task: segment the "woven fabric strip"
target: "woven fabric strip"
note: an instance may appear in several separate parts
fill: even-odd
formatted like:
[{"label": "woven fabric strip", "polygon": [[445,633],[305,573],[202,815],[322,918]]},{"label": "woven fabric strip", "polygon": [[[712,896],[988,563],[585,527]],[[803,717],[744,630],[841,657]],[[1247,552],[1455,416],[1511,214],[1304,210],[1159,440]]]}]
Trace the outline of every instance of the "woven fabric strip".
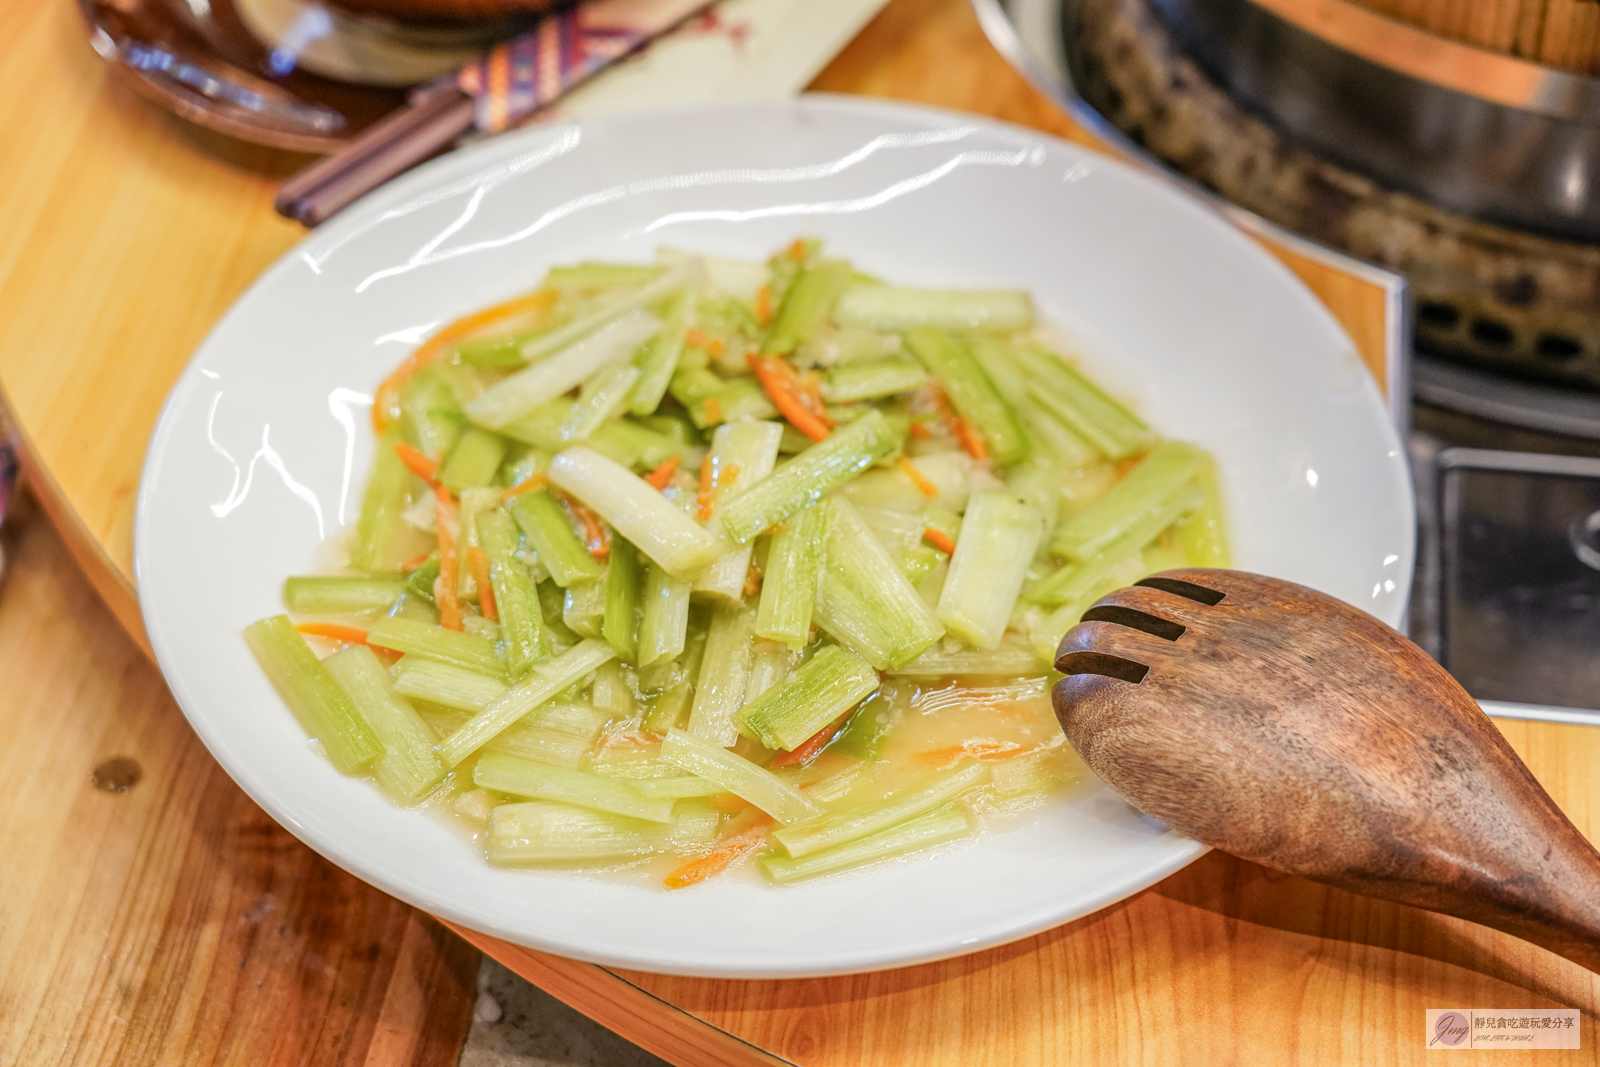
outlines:
[{"label": "woven fabric strip", "polygon": [[532,31],[501,44],[457,73],[457,85],[475,99],[475,124],[480,133],[500,133],[672,25],[699,5],[679,0],[644,3],[585,5],[542,18]]}]

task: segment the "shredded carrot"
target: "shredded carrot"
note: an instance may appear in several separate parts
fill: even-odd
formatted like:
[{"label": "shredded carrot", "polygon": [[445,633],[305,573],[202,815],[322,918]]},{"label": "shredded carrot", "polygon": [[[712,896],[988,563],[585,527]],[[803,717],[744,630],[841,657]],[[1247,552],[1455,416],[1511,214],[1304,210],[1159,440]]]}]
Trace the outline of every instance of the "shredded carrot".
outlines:
[{"label": "shredded carrot", "polygon": [[431,487],[437,490],[440,484],[437,479],[439,462],[430,458],[408,443],[402,441],[395,444],[394,451],[403,464],[414,474],[423,480]]},{"label": "shredded carrot", "polygon": [[825,726],[793,750],[780,753],[766,765],[769,770],[795,765],[805,765],[817,756],[835,736],[852,714],[848,712],[836,720]]},{"label": "shredded carrot", "polygon": [[766,329],[770,324],[773,318],[774,310],[772,304],[772,292],[770,284],[762,284],[756,295],[755,307],[758,323],[762,329]]},{"label": "shredded carrot", "polygon": [[548,308],[559,295],[553,290],[541,290],[532,294],[480,311],[449,324],[424,342],[379,385],[372,410],[373,425],[380,434],[386,429],[398,407],[398,394],[403,385],[419,371],[443,354],[453,345],[486,327],[513,317]]},{"label": "shredded carrot", "polygon": [[320,637],[348,644],[367,644],[368,632],[357,627],[331,623],[310,622],[297,624],[296,629],[303,634]]},{"label": "shredded carrot", "polygon": [[747,360],[767,396],[785,417],[799,430],[818,442],[829,436],[831,427],[825,414],[812,409],[797,387],[796,376],[791,366],[779,356],[760,356],[752,352]]},{"label": "shredded carrot", "polygon": [[914,420],[909,423],[908,431],[911,437],[921,440],[931,439],[932,435],[931,431],[922,423]]},{"label": "shredded carrot", "polygon": [[610,539],[603,522],[595,512],[574,500],[568,498],[567,504],[572,513],[583,524],[585,531],[585,546],[592,557],[598,561],[604,562],[609,555]]},{"label": "shredded carrot", "polygon": [[440,572],[434,587],[435,600],[440,614],[440,625],[444,628],[459,631],[463,629],[463,615],[458,596],[459,564],[457,549],[459,530],[458,516],[453,505],[445,498],[437,502],[435,515],[440,557]]},{"label": "shredded carrot", "polygon": [[908,457],[902,456],[896,462],[897,469],[907,477],[921,494],[931,499],[939,496],[939,490],[937,486],[918,470]]},{"label": "shredded carrot", "polygon": [[932,546],[947,555],[953,555],[955,551],[955,542],[949,535],[936,528],[928,527],[923,532],[923,538],[929,542]]},{"label": "shredded carrot", "polygon": [[725,417],[720,397],[712,396],[706,398],[704,402],[704,412],[708,425],[721,423]]},{"label": "shredded carrot", "polygon": [[800,262],[804,260],[806,253],[807,246],[804,238],[796,238],[786,250],[785,254],[787,258],[794,262]]},{"label": "shredded carrot", "polygon": [[986,741],[970,740],[958,745],[920,752],[915,758],[928,763],[943,764],[966,758],[994,761],[1007,759],[1030,751],[1031,747],[1012,741]]},{"label": "shredded carrot", "polygon": [[735,795],[725,794],[711,798],[710,806],[717,810],[725,812],[736,812],[748,807],[747,803]]},{"label": "shredded carrot", "polygon": [[400,569],[404,572],[408,572],[413,571],[425,564],[432,553],[422,553],[402,563]]},{"label": "shredded carrot", "polygon": [[798,377],[801,394],[812,412],[827,421],[826,410],[826,404],[821,389],[821,376],[813,369]]},{"label": "shredded carrot", "polygon": [[710,852],[677,868],[665,877],[664,884],[668,889],[681,889],[698,883],[724,870],[735,860],[764,844],[771,824],[770,819],[763,819],[754,825],[728,836]]},{"label": "shredded carrot", "polygon": [[762,573],[752,564],[748,569],[742,592],[745,597],[753,597],[759,594],[762,583]]},{"label": "shredded carrot", "polygon": [[981,435],[964,419],[955,418],[953,428],[956,436],[964,450],[975,459],[983,460],[988,458],[988,452],[986,443]]},{"label": "shredded carrot", "polygon": [[709,451],[703,459],[700,472],[699,487],[696,499],[698,519],[702,522],[709,520],[713,514],[716,486],[714,461]]},{"label": "shredded carrot", "polygon": [[544,487],[548,481],[548,475],[544,472],[536,472],[514,486],[506,489],[502,492],[502,501],[506,501],[518,495],[524,494]]},{"label": "shredded carrot", "polygon": [[685,341],[692,346],[706,350],[712,357],[719,357],[725,352],[725,345],[721,339],[712,337],[695,328],[689,328],[685,333]]},{"label": "shredded carrot", "polygon": [[672,456],[655,467],[643,480],[659,491],[665,490],[680,465],[681,457],[677,456]]},{"label": "shredded carrot", "polygon": [[498,613],[489,572],[488,557],[481,547],[473,546],[468,549],[467,556],[470,569],[478,588],[480,609],[485,618],[492,621],[498,621]]}]

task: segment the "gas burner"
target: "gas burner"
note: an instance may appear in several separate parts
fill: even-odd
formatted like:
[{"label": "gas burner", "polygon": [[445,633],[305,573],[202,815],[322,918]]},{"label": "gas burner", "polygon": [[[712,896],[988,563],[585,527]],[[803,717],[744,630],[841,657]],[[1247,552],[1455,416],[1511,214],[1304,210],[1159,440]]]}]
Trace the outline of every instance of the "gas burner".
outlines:
[{"label": "gas burner", "polygon": [[[1338,49],[1284,23],[1260,45],[1290,43],[1269,63],[1226,46],[1240,18],[1275,18],[1265,7],[1298,6],[1281,1],[1217,0],[1204,4],[1154,0],[977,0],[992,29],[1008,21],[1035,74],[1080,97],[1100,118],[1161,165],[1273,223],[1409,278],[1415,300],[1414,340],[1425,351],[1519,376],[1600,388],[1600,247],[1585,239],[1600,232],[1600,184],[1590,193],[1588,172],[1570,161],[1600,158],[1583,137],[1558,161],[1572,179],[1550,199],[1521,196],[1515,182],[1498,198],[1487,193],[1493,173],[1472,173],[1465,193],[1405,152],[1413,124],[1406,108],[1468,99],[1456,90],[1432,87],[1426,99],[1330,119],[1331,99],[1373,102],[1369,91],[1354,91],[1364,61],[1344,57],[1340,67],[1327,65]],[[1505,58],[1505,62],[1543,72],[1542,93],[1600,119],[1600,82]],[[1292,78],[1284,56],[1304,55],[1320,62]],[[1471,100],[1471,107],[1512,113],[1508,104]],[[1528,160],[1554,165],[1524,136]],[[1548,126],[1563,120],[1535,113],[1526,122]],[[1318,76],[1327,76],[1330,86],[1310,91]],[[1460,117],[1434,111],[1435,124]],[[1511,136],[1503,121],[1489,132]],[[1583,127],[1586,136],[1600,137],[1600,128]],[[1519,217],[1506,206],[1524,204]]]}]

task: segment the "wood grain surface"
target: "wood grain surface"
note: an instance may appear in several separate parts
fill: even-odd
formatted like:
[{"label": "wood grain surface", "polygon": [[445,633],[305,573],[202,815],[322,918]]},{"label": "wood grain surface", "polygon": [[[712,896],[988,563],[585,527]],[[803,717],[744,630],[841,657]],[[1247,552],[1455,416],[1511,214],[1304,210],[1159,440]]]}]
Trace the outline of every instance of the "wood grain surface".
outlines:
[{"label": "wood grain surface", "polygon": [[238,1064],[448,1067],[456,1062],[471,1018],[479,955],[436,922],[366,885],[315,855],[252,803],[211,758],[178,710],[158,673],[90,589],[48,523],[25,520],[0,597],[0,676],[6,687],[0,721],[0,937],[0,1065]]},{"label": "wood grain surface", "polygon": [[1600,853],[1573,827],[1465,690],[1422,649],[1374,617],[1322,592],[1279,579],[1225,569],[1187,568],[1160,572],[1097,600],[1065,636],[1055,666],[1066,675],[1052,689],[1055,710],[1072,745],[1099,777],[1138,809],[1213,848],[1315,881],[1484,923],[1600,972]]},{"label": "wood grain surface", "polygon": [[[323,865],[253,809],[206,756],[151,673],[41,542],[30,540],[0,609],[21,599],[31,626],[0,615],[1,677],[39,678],[7,691],[0,758],[29,788],[6,794],[6,888],[0,910],[0,1062],[441,1062],[462,1005],[462,942],[437,937],[437,926]],[[788,982],[725,982],[608,971],[471,936],[528,977],[632,1039],[683,1064],[844,1064],[1405,1063],[1422,1055],[1422,1009],[1437,1006],[1575,1006],[1585,1010],[1585,1046],[1598,992],[1591,975],[1549,954],[1480,927],[1342,893],[1214,853],[1167,881],[1099,914],[1004,948],[944,963],[848,978]],[[133,501],[146,440],[167,389],[211,323],[301,232],[269,210],[275,184],[304,160],[213,139],[108,83],[66,3],[0,6],[0,138],[9,150],[0,188],[0,387],[23,431],[29,475],[66,542],[121,623],[139,632],[131,562]],[[1088,141],[991,51],[964,0],[894,0],[815,86],[973,110]],[[1505,732],[1579,828],[1589,833],[1600,732],[1515,722]],[[1285,253],[1285,259],[1334,310],[1374,369],[1381,369],[1388,294],[1314,260]],[[103,757],[133,754],[146,778],[122,797],[82,791],[84,768]],[[1539,1063],[1594,1063],[1594,1053],[1540,1052]],[[294,915],[280,936],[270,916]]]}]

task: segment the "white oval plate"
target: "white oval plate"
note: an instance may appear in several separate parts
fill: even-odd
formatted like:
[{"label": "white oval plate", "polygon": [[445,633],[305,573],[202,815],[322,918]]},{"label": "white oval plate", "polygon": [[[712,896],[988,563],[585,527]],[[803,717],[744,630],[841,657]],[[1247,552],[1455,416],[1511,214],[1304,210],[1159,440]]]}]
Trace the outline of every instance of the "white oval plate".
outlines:
[{"label": "white oval plate", "polygon": [[378,380],[441,323],[534,286],[550,265],[591,258],[647,261],[660,244],[734,257],[757,258],[801,235],[818,235],[865,270],[910,285],[1028,288],[1045,316],[1080,342],[1089,370],[1133,402],[1160,432],[1201,443],[1220,459],[1236,565],[1318,587],[1397,623],[1411,574],[1413,505],[1399,442],[1349,341],[1323,307],[1278,263],[1215,215],[1162,182],[1056,139],[970,116],[841,98],[808,97],[794,103],[701,107],[518,132],[451,155],[400,179],[309,236],[255,283],[208,337],[175,388],[154,435],[140,492],[136,533],[137,578],[149,637],[179,703],[212,753],[251,797],[307,844],[347,870],[421,909],[514,943],[609,965],[698,976],[774,978],[866,971],[942,958],[1013,940],[1088,913],[1144,888],[1195,859],[1204,847],[1147,821],[1098,784],[1049,807],[1029,824],[920,860],[783,891],[735,877],[674,894],[570,873],[496,870],[443,821],[390,806],[368,782],[343,778],[318,756],[255,665],[239,634],[250,621],[280,611],[283,578],[315,569],[320,540],[354,519],[373,442],[366,404]]}]

